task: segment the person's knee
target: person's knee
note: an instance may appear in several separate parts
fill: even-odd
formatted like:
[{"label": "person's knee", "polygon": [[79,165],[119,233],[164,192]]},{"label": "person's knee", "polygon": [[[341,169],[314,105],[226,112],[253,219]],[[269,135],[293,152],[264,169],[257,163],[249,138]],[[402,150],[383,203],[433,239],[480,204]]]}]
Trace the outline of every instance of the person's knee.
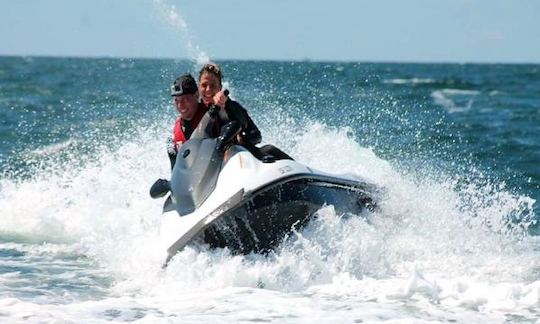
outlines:
[{"label": "person's knee", "polygon": [[265,145],[259,148],[259,151],[264,154],[267,154],[273,150],[271,149],[275,147],[272,145],[266,144],[268,145]]}]

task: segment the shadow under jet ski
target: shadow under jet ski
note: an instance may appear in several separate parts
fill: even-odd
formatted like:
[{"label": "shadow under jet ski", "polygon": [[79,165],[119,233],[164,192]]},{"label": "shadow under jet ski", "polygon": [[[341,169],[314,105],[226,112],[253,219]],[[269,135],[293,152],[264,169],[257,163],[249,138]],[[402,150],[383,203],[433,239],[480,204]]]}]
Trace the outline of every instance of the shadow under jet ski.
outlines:
[{"label": "shadow under jet ski", "polygon": [[158,180],[151,189],[151,197],[161,197],[170,192],[164,205],[160,229],[161,242],[167,251],[166,263],[179,251],[189,244],[204,243],[213,248],[227,248],[233,253],[265,253],[276,247],[292,230],[300,230],[320,208],[326,205],[333,205],[338,213],[360,214],[366,210],[371,211],[375,208],[374,193],[378,190],[375,186],[354,178],[338,176],[315,170],[293,160],[279,160],[268,163],[262,162],[241,146],[232,144],[232,140],[240,130],[236,122],[227,123],[218,139],[209,137],[214,116],[211,110],[203,118],[190,140],[183,144],[179,150],[170,181]]}]

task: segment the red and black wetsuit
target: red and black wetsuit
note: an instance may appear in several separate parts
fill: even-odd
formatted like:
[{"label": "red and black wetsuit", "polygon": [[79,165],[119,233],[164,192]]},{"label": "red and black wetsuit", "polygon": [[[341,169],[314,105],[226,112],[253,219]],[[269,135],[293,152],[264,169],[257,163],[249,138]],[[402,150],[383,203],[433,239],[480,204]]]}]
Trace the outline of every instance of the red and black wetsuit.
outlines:
[{"label": "red and black wetsuit", "polygon": [[[236,101],[230,99],[226,101],[225,110],[226,114],[221,113],[218,115],[216,131],[214,135],[217,137],[222,126],[231,121],[237,121],[242,128],[242,135],[246,141],[254,145],[261,142],[261,134],[259,130],[244,108]],[[179,146],[190,138],[193,131],[197,126],[204,115],[208,111],[210,107],[205,105],[200,101],[197,111],[194,116],[190,121],[185,120],[180,117],[175,122],[173,133],[173,140],[175,147],[176,152]]]},{"label": "red and black wetsuit", "polygon": [[199,104],[197,111],[191,120],[185,120],[180,117],[178,117],[174,125],[173,132],[173,138],[174,150],[178,153],[179,146],[188,140],[206,112],[208,110],[201,104]]},{"label": "red and black wetsuit", "polygon": [[[293,159],[272,145],[267,145],[259,149],[255,145],[261,142],[262,138],[261,134],[259,130],[244,108],[237,102],[229,98],[226,102],[224,109],[225,114],[220,112],[218,116],[214,134],[215,138],[219,135],[221,127],[231,121],[237,121],[241,126],[242,130],[240,134],[244,139],[242,145],[258,158],[262,159],[264,155],[272,155],[279,159],[284,158]],[[189,122],[179,117],[176,121],[174,126],[173,135],[174,152],[169,151],[169,157],[171,160],[171,167],[173,167],[175,162],[179,146],[190,138],[194,130],[198,125],[205,113],[209,110],[210,106],[206,106],[202,101],[199,104],[198,109],[193,118]]]}]

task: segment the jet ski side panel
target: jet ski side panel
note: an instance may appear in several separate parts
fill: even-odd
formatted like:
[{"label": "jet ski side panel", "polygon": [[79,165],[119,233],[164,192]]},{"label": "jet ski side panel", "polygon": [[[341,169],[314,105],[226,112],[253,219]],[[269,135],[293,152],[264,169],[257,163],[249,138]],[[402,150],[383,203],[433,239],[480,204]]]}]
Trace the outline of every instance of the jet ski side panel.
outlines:
[{"label": "jet ski side panel", "polygon": [[372,207],[372,202],[368,186],[364,184],[337,178],[304,174],[281,179],[253,192],[243,193],[238,193],[202,220],[168,249],[169,258],[186,245],[195,242],[203,242],[214,248],[228,248],[234,253],[266,252],[276,247],[293,229],[299,230],[309,221],[314,213],[324,205],[333,205],[338,213],[343,213],[347,212],[357,214]]},{"label": "jet ski side panel", "polygon": [[368,207],[365,203],[366,194],[355,187],[346,187],[339,185],[308,178],[301,178],[291,181],[277,183],[245,198],[243,203],[236,208],[227,212],[219,218],[201,234],[204,241],[213,248],[228,248],[234,253],[246,254],[251,252],[264,253],[273,249],[294,230],[299,230],[308,223],[316,211],[325,205],[333,205],[338,213],[348,213],[359,214]]},{"label": "jet ski side panel", "polygon": [[183,235],[172,245],[167,249],[168,256],[165,265],[169,262],[169,261],[178,251],[182,249],[188,244],[194,240],[199,234],[204,232],[208,226],[212,224],[215,220],[223,215],[224,211],[233,208],[235,208],[241,204],[244,192],[241,190],[234,195],[228,200],[211,213],[205,217],[200,220],[195,224]]}]

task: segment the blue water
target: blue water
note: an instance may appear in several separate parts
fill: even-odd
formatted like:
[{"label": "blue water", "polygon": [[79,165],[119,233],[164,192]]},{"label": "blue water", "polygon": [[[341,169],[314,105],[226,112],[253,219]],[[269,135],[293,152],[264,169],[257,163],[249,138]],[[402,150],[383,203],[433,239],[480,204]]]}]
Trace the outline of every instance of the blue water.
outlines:
[{"label": "blue water", "polygon": [[[281,123],[287,118],[315,120],[333,127],[349,127],[358,144],[373,148],[377,155],[412,169],[442,169],[447,173],[466,177],[474,171],[507,184],[510,190],[538,199],[540,195],[540,112],[540,65],[532,65],[320,63],[316,62],[231,62],[222,62],[227,80],[234,89],[234,96],[247,107],[261,125]],[[169,104],[167,93],[170,80],[182,72],[195,70],[189,61],[157,60],[39,58],[5,57],[0,60],[0,111],[2,123],[0,130],[0,164],[6,173],[29,173],[31,161],[25,152],[70,140],[81,142],[72,149],[85,149],[88,153],[96,144],[121,145],[121,139],[133,135],[133,127],[155,124],[174,119],[174,110]],[[86,139],[91,139],[91,146],[82,144]]]},{"label": "blue water", "polygon": [[[218,292],[250,287],[256,291],[239,292],[267,298],[256,283],[261,275],[278,294],[275,302],[298,298],[298,294],[329,294],[324,285],[340,287],[335,278],[378,279],[381,288],[404,276],[413,261],[425,267],[423,274],[461,285],[465,283],[444,278],[464,271],[474,283],[470,287],[488,282],[510,282],[521,286],[522,297],[533,298],[532,307],[517,306],[505,316],[511,322],[513,314],[526,321],[535,319],[533,291],[540,280],[537,243],[524,244],[539,235],[540,170],[540,65],[468,64],[411,64],[243,61],[222,61],[226,84],[235,99],[244,105],[263,132],[263,141],[276,143],[299,161],[324,169],[370,176],[389,190],[378,225],[351,224],[372,241],[360,250],[349,250],[349,240],[333,217],[321,226],[323,237],[351,253],[347,259],[334,261],[327,255],[316,260],[306,257],[311,248],[289,254],[288,248],[274,260],[242,261],[245,276],[258,272],[257,279],[240,279],[231,274]],[[22,321],[22,308],[35,310],[35,321],[83,317],[89,321],[120,321],[164,319],[171,314],[156,287],[165,287],[173,278],[153,278],[152,287],[143,284],[148,273],[159,273],[159,260],[137,269],[138,255],[154,260],[136,247],[156,230],[160,204],[147,198],[147,190],[152,180],[166,173],[165,141],[176,116],[168,92],[171,81],[186,70],[196,74],[194,63],[185,60],[0,57],[0,296],[0,304],[12,307],[12,312],[0,310],[0,320]],[[183,255],[192,273],[180,266],[169,275],[187,272],[192,281],[179,285],[193,295],[177,297],[183,301],[202,293],[212,295],[205,282],[216,280],[217,273],[228,272],[238,259],[209,253],[208,257]],[[490,318],[499,314],[491,299],[493,290],[503,289],[496,285],[484,290],[486,302],[470,312]],[[429,320],[412,309],[422,303],[406,297],[402,308],[381,310]],[[500,258],[498,268],[512,265],[523,259],[522,269],[508,277],[492,274],[491,263]],[[441,307],[452,313],[474,298],[462,295],[462,304]],[[337,251],[324,249],[326,244],[306,234],[311,243],[332,255]],[[402,237],[383,249],[378,247],[390,237]],[[295,277],[295,272],[314,271],[305,280]],[[83,302],[91,300],[103,306],[99,312]],[[111,297],[121,306],[104,306]],[[355,252],[366,256],[362,261],[355,261]],[[191,319],[195,322],[209,320],[202,315]],[[248,303],[249,297],[239,299],[238,304]],[[358,305],[348,299],[342,306]],[[227,303],[217,298],[218,309]],[[318,263],[322,260],[332,265],[326,268]],[[444,276],[433,269],[446,268]],[[478,266],[479,274],[467,273]],[[203,271],[204,281],[194,274]],[[53,305],[67,304],[68,310]],[[86,310],[78,314],[76,305]],[[177,312],[193,310],[187,306]]]}]

